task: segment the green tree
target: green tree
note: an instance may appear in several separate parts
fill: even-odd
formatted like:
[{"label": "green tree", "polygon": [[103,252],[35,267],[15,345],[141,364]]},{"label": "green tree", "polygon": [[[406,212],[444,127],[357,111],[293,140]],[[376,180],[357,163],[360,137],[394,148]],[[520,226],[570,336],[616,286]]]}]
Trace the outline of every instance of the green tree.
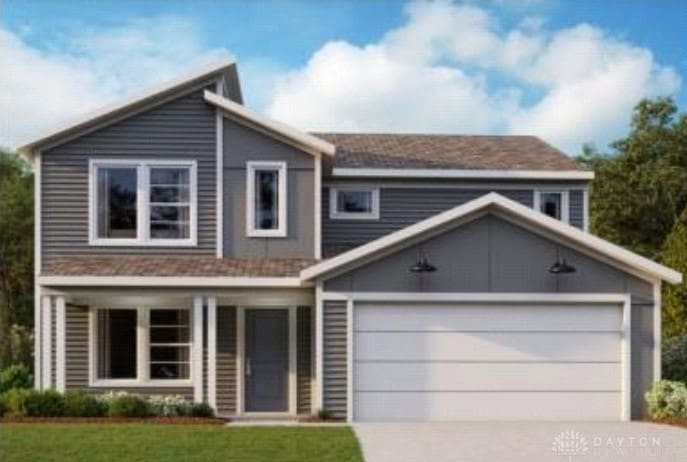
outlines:
[{"label": "green tree", "polygon": [[27,326],[31,330],[33,319],[33,176],[26,162],[14,153],[0,149],[0,368],[25,355],[18,351],[18,342],[12,341],[16,336],[17,329],[12,329],[13,325]]},{"label": "green tree", "polygon": [[[672,337],[680,335],[687,335],[687,279],[681,285],[667,285],[664,290],[663,307],[663,332],[666,337]],[[666,241],[663,252],[663,262],[672,268],[687,275],[687,207],[683,212]]]},{"label": "green tree", "polygon": [[612,152],[604,154],[587,145],[577,160],[584,166],[594,169],[596,177],[592,185],[590,222],[592,232],[604,238],[651,258],[659,258],[664,242],[687,203],[687,114],[679,114],[673,100],[668,97],[652,100],[643,100],[634,108],[629,135],[611,144]]}]

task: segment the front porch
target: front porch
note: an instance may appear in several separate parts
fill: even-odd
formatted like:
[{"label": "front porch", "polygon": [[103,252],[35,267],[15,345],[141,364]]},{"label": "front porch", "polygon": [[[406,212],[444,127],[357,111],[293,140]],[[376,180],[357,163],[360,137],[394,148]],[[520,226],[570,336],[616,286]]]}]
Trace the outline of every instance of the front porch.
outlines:
[{"label": "front porch", "polygon": [[281,418],[312,414],[315,390],[314,343],[314,290],[310,288],[254,288],[190,289],[166,287],[150,288],[124,287],[43,287],[36,308],[36,372],[36,387],[60,390],[83,389],[101,392],[122,390],[142,394],[179,394],[195,402],[207,402],[222,416],[237,418]]}]

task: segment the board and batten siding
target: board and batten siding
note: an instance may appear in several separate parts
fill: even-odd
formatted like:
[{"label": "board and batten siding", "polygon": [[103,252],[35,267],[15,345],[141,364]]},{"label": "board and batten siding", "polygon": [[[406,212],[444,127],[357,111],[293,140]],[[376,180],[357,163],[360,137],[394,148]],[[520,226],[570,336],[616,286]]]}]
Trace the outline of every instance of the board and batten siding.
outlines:
[{"label": "board and batten siding", "polygon": [[[180,254],[214,255],[216,243],[216,127],[215,110],[203,100],[203,88],[214,89],[214,82],[195,89],[188,89],[177,96],[156,106],[42,152],[41,171],[41,233],[43,262],[56,258],[87,254],[106,255]],[[89,245],[89,159],[124,159],[197,160],[198,243],[193,247],[110,247]]]},{"label": "board and batten siding", "polygon": [[297,414],[312,414],[311,386],[313,375],[313,358],[312,325],[312,308],[305,306],[297,307]]},{"label": "board and batten siding", "polygon": [[345,301],[325,301],[323,305],[323,337],[324,341],[323,354],[323,408],[331,413],[333,417],[343,419],[347,418],[347,306]]}]

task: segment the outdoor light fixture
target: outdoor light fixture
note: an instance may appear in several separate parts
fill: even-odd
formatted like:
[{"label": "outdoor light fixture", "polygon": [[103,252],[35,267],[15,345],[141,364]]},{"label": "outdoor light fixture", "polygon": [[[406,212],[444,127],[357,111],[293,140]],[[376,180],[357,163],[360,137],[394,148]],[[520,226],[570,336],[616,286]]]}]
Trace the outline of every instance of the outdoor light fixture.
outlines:
[{"label": "outdoor light fixture", "polygon": [[419,260],[410,268],[410,272],[415,273],[423,273],[434,272],[438,269],[428,262],[426,257],[421,253]]},{"label": "outdoor light fixture", "polygon": [[560,258],[549,268],[549,272],[556,275],[561,274],[568,274],[576,272],[576,268],[573,266],[567,263],[565,259]]}]

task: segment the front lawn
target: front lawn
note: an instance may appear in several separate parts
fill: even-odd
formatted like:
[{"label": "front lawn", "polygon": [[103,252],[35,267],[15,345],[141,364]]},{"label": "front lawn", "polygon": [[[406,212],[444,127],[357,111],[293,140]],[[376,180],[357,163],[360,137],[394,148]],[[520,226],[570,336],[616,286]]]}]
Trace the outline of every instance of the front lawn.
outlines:
[{"label": "front lawn", "polygon": [[336,462],[340,461],[363,462],[357,440],[350,428],[342,427],[321,428],[293,427],[234,427],[142,424],[12,424],[2,423],[0,427],[0,458],[1,462],[82,461],[104,461],[122,460],[130,462],[141,461],[191,462],[232,461],[249,462],[253,461]]}]

